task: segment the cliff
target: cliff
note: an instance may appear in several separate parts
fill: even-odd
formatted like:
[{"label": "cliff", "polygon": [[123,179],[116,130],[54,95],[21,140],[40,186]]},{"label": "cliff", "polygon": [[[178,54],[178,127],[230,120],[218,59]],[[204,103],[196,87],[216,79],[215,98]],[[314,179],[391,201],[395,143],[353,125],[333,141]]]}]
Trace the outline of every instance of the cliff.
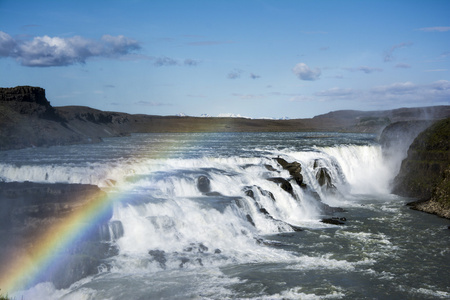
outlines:
[{"label": "cliff", "polygon": [[[0,182],[0,265],[5,270],[9,270],[9,264],[13,261],[12,257],[18,257],[22,260],[34,260],[41,247],[42,242],[49,233],[48,228],[57,229],[67,225],[70,229],[68,221],[90,209],[93,203],[100,201],[107,195],[96,186],[80,184],[48,184],[28,182]],[[113,237],[109,236],[108,222],[112,215],[112,207],[108,207],[101,216],[90,223],[84,225],[87,229],[86,234],[75,239],[72,247],[64,248],[55,248],[52,255],[57,256],[62,263],[55,267],[48,269],[40,281],[52,281],[57,288],[66,288],[76,281],[84,277],[98,273],[98,268],[103,260],[117,253],[117,248],[104,241],[110,241]],[[77,218],[78,222],[83,222],[83,218]],[[65,240],[63,235],[60,240]]]},{"label": "cliff", "polygon": [[46,98],[44,89],[37,87],[22,86],[13,88],[0,88],[0,150],[25,148],[26,147],[60,145],[80,143],[100,142],[102,137],[117,136],[123,134],[118,128],[121,122],[125,117],[116,117],[112,113],[102,112],[88,108],[78,109],[74,111],[69,108],[64,109],[54,108]]},{"label": "cliff", "polygon": [[410,204],[413,208],[442,216],[450,219],[450,118],[436,122],[416,137],[409,148],[407,157],[402,163],[399,173],[394,181],[393,193],[401,195],[420,199],[420,201]]}]

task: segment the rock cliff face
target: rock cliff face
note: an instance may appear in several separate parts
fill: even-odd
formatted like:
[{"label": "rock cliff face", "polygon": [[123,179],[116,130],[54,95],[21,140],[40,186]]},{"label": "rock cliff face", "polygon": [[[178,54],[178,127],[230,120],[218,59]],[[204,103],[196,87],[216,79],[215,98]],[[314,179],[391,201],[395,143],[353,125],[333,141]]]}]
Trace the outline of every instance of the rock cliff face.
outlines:
[{"label": "rock cliff face", "polygon": [[64,109],[53,108],[45,96],[45,90],[39,87],[22,86],[13,88],[0,88],[0,150],[26,148],[24,147],[59,145],[79,143],[100,142],[102,137],[117,136],[123,134],[118,128],[120,125],[120,117],[115,117],[114,115],[87,108],[74,110],[69,107]]},{"label": "rock cliff face", "polygon": [[[12,256],[20,254],[20,259],[26,259],[35,255],[39,248],[40,240],[46,233],[48,229],[65,223],[67,219],[75,214],[79,214],[86,210],[90,203],[106,196],[105,192],[101,191],[97,186],[78,184],[46,184],[27,182],[15,182],[7,183],[0,181],[0,265],[7,266]],[[53,282],[57,288],[65,288],[74,282],[86,276],[96,274],[99,266],[105,258],[115,254],[117,250],[109,243],[104,243],[112,238],[103,234],[105,227],[112,215],[112,208],[104,212],[101,218],[97,218],[94,224],[89,224],[90,231],[86,235],[74,241],[75,246],[69,249],[55,250],[54,256],[58,256],[63,263],[57,267],[48,271],[41,280]],[[80,222],[84,221],[80,218]]]},{"label": "rock cliff face", "polygon": [[443,216],[449,217],[450,201],[449,197],[450,191],[450,118],[448,118],[437,122],[418,135],[409,148],[407,157],[402,163],[400,171],[394,181],[394,185],[393,192],[397,194],[420,199],[420,202],[413,205],[415,208]]}]

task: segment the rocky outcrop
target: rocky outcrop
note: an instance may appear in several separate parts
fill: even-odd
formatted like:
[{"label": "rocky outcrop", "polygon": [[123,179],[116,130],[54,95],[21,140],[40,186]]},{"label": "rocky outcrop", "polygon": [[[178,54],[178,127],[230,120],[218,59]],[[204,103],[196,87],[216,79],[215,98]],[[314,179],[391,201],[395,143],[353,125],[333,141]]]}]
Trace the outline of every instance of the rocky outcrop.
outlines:
[{"label": "rocky outcrop", "polygon": [[445,216],[445,210],[450,208],[449,194],[450,192],[449,175],[450,163],[450,118],[448,118],[437,122],[421,133],[417,137],[411,145],[408,151],[408,156],[402,163],[400,171],[394,181],[394,185],[393,192],[399,195],[421,199],[420,202],[412,205],[417,209]]},{"label": "rocky outcrop", "polygon": [[38,146],[45,146],[100,142],[102,138],[126,135],[131,132],[129,114],[105,112],[86,107],[68,107],[54,108],[46,98],[44,89],[37,87],[21,86],[13,88],[0,88],[0,150],[14,149]]},{"label": "rocky outcrop", "polygon": [[37,117],[50,120],[61,121],[55,110],[48,101],[45,96],[45,90],[39,87],[23,86],[12,88],[0,88],[0,102],[1,104],[10,108],[14,111],[19,113],[19,114]]},{"label": "rocky outcrop", "polygon": [[306,186],[303,182],[303,175],[301,174],[302,168],[300,163],[295,161],[291,163],[288,162],[282,158],[278,157],[275,159],[277,163],[281,165],[283,169],[287,170],[292,177],[295,181],[300,187],[305,188]]}]

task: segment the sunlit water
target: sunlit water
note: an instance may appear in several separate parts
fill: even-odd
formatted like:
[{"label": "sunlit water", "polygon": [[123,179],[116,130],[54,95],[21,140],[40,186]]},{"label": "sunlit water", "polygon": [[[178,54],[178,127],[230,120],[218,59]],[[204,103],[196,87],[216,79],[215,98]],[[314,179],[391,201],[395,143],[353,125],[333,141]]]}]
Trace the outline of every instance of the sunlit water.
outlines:
[{"label": "sunlit water", "polygon": [[[128,137],[107,139],[99,144],[27,149],[0,152],[0,178],[4,181],[65,182],[94,184],[107,191],[115,202],[111,224],[122,224],[123,236],[109,240],[118,247],[120,253],[104,262],[97,275],[85,278],[64,290],[56,290],[51,283],[42,283],[13,295],[18,299],[130,299],[438,299],[450,298],[450,233],[447,220],[408,209],[404,204],[410,200],[390,194],[390,183],[398,171],[399,162],[386,158],[374,135],[365,134],[317,133],[193,133],[189,134],[141,134]],[[277,157],[300,162],[306,188],[301,188],[292,179],[293,194],[285,191],[276,183],[267,179],[277,177],[290,178],[290,174],[275,162]],[[316,175],[322,167],[330,174],[333,189],[319,185]],[[206,176],[210,182],[210,193],[199,191],[197,183],[200,176]],[[346,217],[345,225],[328,225],[319,221],[331,217]],[[324,210],[324,204],[344,208],[345,212],[331,212]],[[293,231],[298,226],[304,231]]]}]

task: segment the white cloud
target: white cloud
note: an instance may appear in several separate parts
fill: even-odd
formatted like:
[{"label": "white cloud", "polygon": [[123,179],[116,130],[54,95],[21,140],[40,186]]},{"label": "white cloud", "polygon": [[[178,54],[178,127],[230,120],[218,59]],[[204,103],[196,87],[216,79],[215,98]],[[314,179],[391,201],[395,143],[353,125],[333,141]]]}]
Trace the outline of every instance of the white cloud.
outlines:
[{"label": "white cloud", "polygon": [[394,83],[390,85],[380,86],[372,88],[370,92],[378,94],[390,95],[401,94],[410,93],[418,89],[418,86],[414,84],[411,82],[400,82],[398,83]]},{"label": "white cloud", "polygon": [[16,46],[16,42],[15,41],[11,36],[4,32],[0,31],[0,56],[8,57],[9,56],[13,54],[13,51]]},{"label": "white cloud", "polygon": [[314,70],[310,68],[304,63],[297,63],[292,70],[297,77],[299,77],[299,79],[309,81],[313,81],[319,79],[320,75],[321,75],[321,71],[319,68],[315,68]]},{"label": "white cloud", "polygon": [[43,36],[39,37],[35,37],[31,40],[22,40],[12,38],[9,34],[0,31],[0,56],[13,58],[25,66],[39,67],[62,66],[66,66],[78,63],[85,63],[88,58],[96,57],[115,58],[121,57],[129,54],[136,50],[140,49],[139,43],[135,40],[121,35],[117,36],[105,35],[99,40],[88,39],[80,36],[76,36],[67,38]]},{"label": "white cloud", "polygon": [[351,101],[373,105],[377,107],[399,105],[409,105],[413,106],[420,105],[427,105],[448,104],[450,100],[450,81],[444,80],[440,80],[435,82],[427,84],[416,84],[412,82],[396,82],[389,85],[377,86],[367,90],[363,89],[342,88],[337,87],[317,92],[311,95],[292,95],[289,100],[292,102],[315,102],[320,101],[324,102],[339,101]]},{"label": "white cloud", "polygon": [[437,103],[448,102],[450,98],[450,81],[445,80],[441,80],[428,84],[420,85],[409,82],[404,82],[394,83],[390,85],[374,87],[369,92],[368,98],[370,98],[382,102],[388,102],[393,101],[397,103]]}]

